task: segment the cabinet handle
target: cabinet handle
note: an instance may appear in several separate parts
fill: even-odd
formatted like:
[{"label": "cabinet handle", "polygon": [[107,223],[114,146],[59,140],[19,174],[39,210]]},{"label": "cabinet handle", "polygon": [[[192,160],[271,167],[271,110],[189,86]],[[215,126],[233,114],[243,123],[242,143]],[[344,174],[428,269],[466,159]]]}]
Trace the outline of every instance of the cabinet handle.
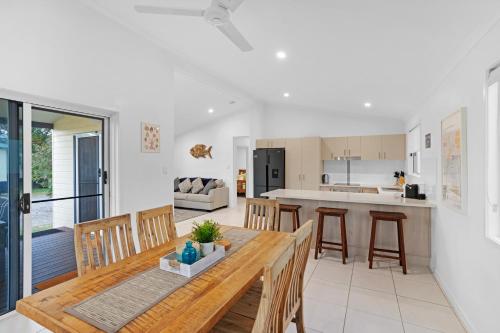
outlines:
[{"label": "cabinet handle", "polygon": [[348,153],[349,151],[349,156],[351,156],[351,150],[349,148]]},{"label": "cabinet handle", "polygon": [[381,154],[382,153],[378,152],[378,157],[380,161],[381,158]]},{"label": "cabinet handle", "polygon": [[384,161],[386,158],[386,153],[384,151]]},{"label": "cabinet handle", "polygon": [[331,153],[331,159],[333,159],[333,153]]}]

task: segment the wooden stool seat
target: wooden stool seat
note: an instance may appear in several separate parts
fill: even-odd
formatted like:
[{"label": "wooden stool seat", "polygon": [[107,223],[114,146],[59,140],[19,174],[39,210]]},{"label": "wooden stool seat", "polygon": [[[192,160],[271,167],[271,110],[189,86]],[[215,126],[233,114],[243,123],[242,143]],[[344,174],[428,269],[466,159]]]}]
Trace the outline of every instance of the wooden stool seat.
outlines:
[{"label": "wooden stool seat", "polygon": [[349,211],[346,209],[338,208],[322,207],[318,207],[315,212],[322,213],[327,216],[334,216],[338,217],[342,215],[344,215]]},{"label": "wooden stool seat", "polygon": [[[371,234],[369,252],[369,268],[372,269],[373,261],[373,257],[377,257],[400,260],[399,261],[405,275],[407,272],[406,257],[405,252],[404,241],[403,220],[408,218],[405,214],[400,212],[372,211],[369,212],[372,219]],[[398,250],[384,249],[375,247],[376,230],[377,222],[384,221],[394,222],[397,224],[398,242]],[[396,254],[399,256],[380,254],[375,252],[382,252],[387,253]]]},{"label": "wooden stool seat", "polygon": [[[319,207],[315,210],[318,212],[318,225],[316,242],[315,251],[315,259],[317,259],[318,253],[322,253],[322,249],[327,249],[342,252],[342,260],[344,265],[348,256],[348,250],[346,230],[345,216],[349,210],[340,208]],[[324,222],[325,215],[326,216],[338,217],[340,222],[341,242],[335,242],[327,241],[323,240]],[[333,245],[331,246],[326,246],[322,244]]]},{"label": "wooden stool seat", "polygon": [[292,213],[292,228],[294,233],[300,227],[299,210],[302,206],[301,205],[283,204],[279,204],[279,216],[278,227],[277,231],[280,231],[281,221],[281,213],[283,212]]}]

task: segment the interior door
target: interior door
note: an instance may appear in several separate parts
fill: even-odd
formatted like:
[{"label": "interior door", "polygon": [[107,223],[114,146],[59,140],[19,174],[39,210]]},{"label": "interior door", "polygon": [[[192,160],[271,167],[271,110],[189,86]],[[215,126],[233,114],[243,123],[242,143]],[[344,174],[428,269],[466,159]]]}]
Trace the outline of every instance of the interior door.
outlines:
[{"label": "interior door", "polygon": [[75,173],[77,186],[78,205],[77,206],[78,216],[77,223],[98,219],[101,216],[100,197],[95,195],[100,193],[101,178],[100,147],[100,137],[97,135],[76,137],[76,160],[77,172]]}]

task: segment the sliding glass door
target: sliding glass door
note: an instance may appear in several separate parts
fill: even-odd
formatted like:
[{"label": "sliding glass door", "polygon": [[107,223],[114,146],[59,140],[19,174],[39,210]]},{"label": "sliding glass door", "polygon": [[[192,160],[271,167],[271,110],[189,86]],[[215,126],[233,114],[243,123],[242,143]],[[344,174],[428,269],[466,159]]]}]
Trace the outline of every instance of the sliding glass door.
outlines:
[{"label": "sliding glass door", "polygon": [[0,316],[15,309],[16,300],[70,279],[77,275],[73,232],[74,224],[105,217],[108,213],[107,169],[109,153],[105,145],[108,125],[107,118],[68,112],[0,98]]},{"label": "sliding glass door", "polygon": [[0,315],[15,309],[15,302],[22,297],[23,291],[22,279],[23,281],[23,230],[21,220],[21,205],[20,201],[22,194],[22,160],[23,156],[22,135],[22,118],[23,104],[15,101],[0,99]]}]

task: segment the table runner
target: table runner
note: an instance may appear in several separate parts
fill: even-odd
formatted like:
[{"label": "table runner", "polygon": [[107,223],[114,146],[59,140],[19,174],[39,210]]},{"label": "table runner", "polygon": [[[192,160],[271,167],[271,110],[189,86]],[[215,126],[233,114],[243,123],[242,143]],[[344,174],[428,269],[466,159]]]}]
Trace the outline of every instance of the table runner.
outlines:
[{"label": "table runner", "polygon": [[[164,299],[169,295],[195,278],[196,276],[189,278],[174,273],[161,270],[158,262],[158,267],[150,269],[135,276],[66,309],[66,312],[108,333],[114,333]],[[231,241],[231,247],[222,260],[226,259],[259,234],[259,231],[244,229],[233,229],[223,233],[225,239]]]}]

